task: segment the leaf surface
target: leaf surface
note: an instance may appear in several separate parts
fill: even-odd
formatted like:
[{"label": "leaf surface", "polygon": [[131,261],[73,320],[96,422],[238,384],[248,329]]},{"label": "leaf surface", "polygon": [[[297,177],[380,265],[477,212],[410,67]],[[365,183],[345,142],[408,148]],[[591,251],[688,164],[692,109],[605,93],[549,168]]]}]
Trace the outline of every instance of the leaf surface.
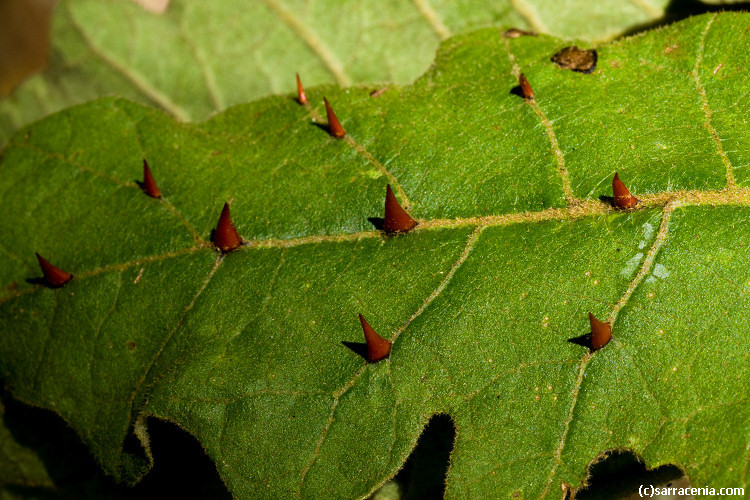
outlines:
[{"label": "leaf surface", "polygon": [[[236,106],[201,124],[179,124],[163,113],[120,99],[102,99],[50,117],[14,135],[0,165],[2,261],[0,265],[0,376],[18,399],[56,411],[76,430],[108,474],[133,481],[148,467],[148,457],[131,444],[133,433],[146,443],[149,416],[172,421],[197,436],[235,497],[363,498],[397,472],[432,414],[449,414],[457,431],[445,493],[451,497],[558,497],[560,483],[579,484],[591,459],[611,448],[630,448],[654,467],[668,462],[683,466],[694,485],[746,486],[749,379],[746,304],[748,300],[748,154],[747,14],[712,14],[599,48],[599,69],[589,76],[558,68],[548,59],[566,43],[547,36],[506,39],[494,28],[446,40],[433,69],[409,87],[393,86],[377,98],[364,89],[310,88],[310,109],[282,96]],[[420,224],[410,233],[384,237],[367,219],[381,216],[386,182]],[[357,312],[394,345],[389,359],[371,365],[345,343],[363,342]],[[210,235],[226,200],[246,246],[222,257],[209,245]],[[588,311],[613,323],[614,341],[595,354],[567,340],[588,333]],[[635,211],[617,212],[606,201],[615,170],[643,203]],[[76,276],[61,289],[39,286],[34,251]],[[348,136],[337,141],[326,134],[322,96],[329,98]],[[164,198],[148,198],[138,187],[142,158],[147,158]],[[512,92],[523,71],[537,96],[528,102]]]},{"label": "leaf surface", "polygon": [[600,0],[594,10],[585,1],[519,0],[454,2],[443,0],[365,0],[356,2],[285,0],[203,2],[186,0],[174,0],[164,16],[152,14],[125,0],[63,0],[56,9],[49,68],[20,87],[11,97],[0,101],[0,143],[4,144],[13,131],[52,112],[102,96],[115,95],[160,107],[181,120],[202,119],[226,107],[276,93],[287,93],[293,86],[295,71],[301,75],[306,86],[333,82],[343,86],[368,82],[410,83],[430,66],[440,39],[491,24],[514,26],[568,38],[604,40],[662,17],[669,2],[665,0]]}]

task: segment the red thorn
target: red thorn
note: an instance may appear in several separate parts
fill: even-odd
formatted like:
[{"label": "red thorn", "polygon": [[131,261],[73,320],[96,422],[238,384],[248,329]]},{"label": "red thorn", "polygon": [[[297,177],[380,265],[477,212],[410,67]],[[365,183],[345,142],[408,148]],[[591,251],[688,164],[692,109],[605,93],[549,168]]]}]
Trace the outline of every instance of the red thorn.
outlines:
[{"label": "red thorn", "polygon": [[385,210],[383,226],[383,230],[389,233],[404,232],[408,231],[417,225],[417,221],[412,218],[401,206],[398,202],[389,183],[386,190]]},{"label": "red thorn", "polygon": [[63,286],[72,279],[73,275],[58,268],[36,253],[36,256],[44,276],[45,280],[49,286],[54,288]]},{"label": "red thorn", "polygon": [[612,184],[613,192],[613,201],[616,208],[625,209],[629,209],[635,207],[639,202],[639,200],[631,194],[625,185],[620,179],[617,173],[615,173]]},{"label": "red thorn", "polygon": [[297,72],[296,77],[298,96],[298,100],[299,104],[303,105],[307,105],[308,101],[298,73]]},{"label": "red thorn", "polygon": [[532,89],[530,84],[525,76],[522,72],[519,77],[519,84],[521,91],[523,97],[528,100],[534,99],[534,93]]},{"label": "red thorn", "polygon": [[328,101],[324,96],[324,101],[326,109],[327,114],[328,126],[328,130],[331,136],[337,138],[341,138],[345,136],[346,132],[340,123]]},{"label": "red thorn", "polygon": [[389,356],[391,348],[391,342],[378,335],[360,313],[359,317],[363,330],[367,346],[367,358],[368,362],[373,363],[377,362]]},{"label": "red thorn", "polygon": [[228,203],[225,203],[213,236],[213,243],[223,252],[229,252],[241,246],[242,241],[231,219],[229,207]]},{"label": "red thorn", "polygon": [[159,189],[153,177],[150,169],[146,159],[143,159],[143,178],[144,178],[142,186],[143,191],[149,196],[155,198],[160,198],[161,194]]},{"label": "red thorn", "polygon": [[606,345],[610,341],[612,337],[610,324],[599,320],[591,313],[589,312],[589,317],[591,329],[590,340],[590,348],[592,352],[600,349]]}]

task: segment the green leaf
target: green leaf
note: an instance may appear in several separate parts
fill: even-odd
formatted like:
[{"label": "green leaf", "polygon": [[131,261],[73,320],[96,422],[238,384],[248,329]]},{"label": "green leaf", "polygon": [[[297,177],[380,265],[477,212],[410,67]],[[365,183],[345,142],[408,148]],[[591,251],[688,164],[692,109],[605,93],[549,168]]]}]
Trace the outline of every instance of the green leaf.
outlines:
[{"label": "green leaf", "polygon": [[[391,87],[377,98],[362,88],[309,88],[310,109],[284,95],[234,107],[201,124],[179,124],[163,113],[120,99],[102,99],[50,117],[14,135],[0,165],[2,260],[0,264],[0,378],[21,401],[54,410],[76,430],[109,475],[134,482],[148,466],[148,416],[171,421],[197,436],[235,497],[364,497],[397,472],[432,415],[449,414],[457,431],[445,493],[452,498],[557,497],[561,483],[580,484],[589,462],[608,449],[630,448],[653,467],[670,462],[683,467],[694,485],[746,486],[750,384],[747,307],[750,200],[746,31],[750,15],[713,13],[599,48],[598,70],[587,75],[557,68],[549,58],[567,43],[547,36],[507,39],[496,28],[452,38],[443,44],[434,67],[411,87]],[[386,182],[420,224],[410,233],[385,237],[367,219],[380,217]],[[223,203],[230,200],[234,221],[247,246],[221,257],[208,243]],[[370,365],[345,343],[363,342],[357,312],[394,345],[389,359]],[[588,333],[588,311],[613,323],[614,341],[595,354],[567,340]],[[615,170],[643,202],[635,211],[616,211],[605,200]],[[76,277],[58,290],[38,284],[35,251]],[[145,196],[138,187],[142,159],[147,157],[163,195],[161,201]],[[325,132],[322,96],[329,99],[349,135],[338,141]],[[521,71],[529,78],[537,99],[527,101],[512,92]],[[124,445],[136,434],[147,451]]]},{"label": "green leaf", "polygon": [[8,425],[4,406],[0,406],[0,486],[0,497],[6,498],[7,492],[3,490],[9,487],[23,487],[46,488],[52,487],[54,483],[40,457],[35,451],[33,447],[16,439]]},{"label": "green leaf", "polygon": [[468,2],[413,0],[362,0],[357,2],[284,0],[206,2],[174,0],[164,16],[152,14],[125,0],[62,0],[56,10],[49,69],[26,82],[12,96],[0,102],[0,145],[18,128],[55,111],[102,96],[117,95],[160,107],[180,120],[203,119],[220,109],[275,93],[286,93],[294,88],[294,73],[299,72],[306,87],[330,82],[345,86],[355,83],[374,82],[410,83],[431,65],[439,41],[451,35],[493,24],[515,26],[564,37],[594,40],[610,39],[633,27],[641,26],[671,14],[668,0],[600,1],[594,10],[583,0],[568,2],[563,6],[552,0],[475,0]]}]

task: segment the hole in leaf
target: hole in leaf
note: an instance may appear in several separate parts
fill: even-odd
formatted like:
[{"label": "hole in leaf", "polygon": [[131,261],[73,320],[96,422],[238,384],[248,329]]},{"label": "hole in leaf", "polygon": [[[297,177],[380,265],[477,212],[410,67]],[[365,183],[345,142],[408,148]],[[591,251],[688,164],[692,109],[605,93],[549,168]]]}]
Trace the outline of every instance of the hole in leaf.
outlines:
[{"label": "hole in leaf", "polygon": [[[119,500],[137,499],[190,498],[230,499],[230,495],[220,478],[213,463],[206,455],[196,439],[174,424],[154,419],[149,420],[149,431],[155,467],[134,488],[115,483],[111,477],[105,475],[75,431],[52,411],[28,406],[12,398],[0,383],[0,422],[0,437],[7,449],[24,448],[21,456],[28,457],[22,470],[10,476],[0,476],[4,491],[20,498],[61,499],[96,499],[103,498]],[[139,456],[144,454],[137,443]]]},{"label": "hole in leaf", "polygon": [[[0,384],[0,419],[8,433],[7,438],[3,439],[5,448],[12,450],[15,446],[10,442],[16,442],[18,447],[28,450],[28,454],[37,456],[43,471],[36,470],[35,460],[30,459],[25,474],[20,471],[16,481],[6,476],[3,488],[21,497],[31,497],[48,498],[56,490],[68,491],[94,476],[101,474],[90,453],[72,429],[60,418],[52,412],[44,409],[28,406],[14,399]],[[36,481],[42,485],[30,486],[26,482],[31,483],[37,474],[41,477],[48,476],[50,481]],[[45,487],[45,482],[56,485],[55,489]]]},{"label": "hole in leaf", "polygon": [[[679,467],[671,464],[661,466],[654,469],[648,469],[643,461],[638,458],[634,453],[628,450],[612,450],[602,454],[589,464],[588,471],[588,484],[585,488],[579,487],[570,497],[579,500],[594,500],[639,498],[639,487],[652,485],[659,488],[688,488],[690,484]],[[658,495],[653,498],[666,498]]]},{"label": "hole in leaf", "polygon": [[454,445],[456,431],[452,419],[447,414],[439,414],[432,417],[419,438],[416,446],[402,468],[394,478],[371,497],[374,500],[384,500],[388,498],[398,498],[402,500],[435,499],[443,498],[447,473],[450,461],[450,455]]},{"label": "hole in leaf", "polygon": [[154,459],[154,467],[132,491],[139,498],[165,498],[161,495],[168,491],[171,498],[197,498],[228,499],[232,498],[220,478],[213,462],[205,453],[200,443],[186,431],[171,422],[150,418],[148,422],[151,449]]}]

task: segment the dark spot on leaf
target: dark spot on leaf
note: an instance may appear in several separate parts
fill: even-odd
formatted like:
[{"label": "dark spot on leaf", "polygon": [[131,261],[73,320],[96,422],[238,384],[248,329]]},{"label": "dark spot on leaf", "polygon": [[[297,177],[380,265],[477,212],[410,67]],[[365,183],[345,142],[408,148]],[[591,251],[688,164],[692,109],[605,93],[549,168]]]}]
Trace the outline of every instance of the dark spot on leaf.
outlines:
[{"label": "dark spot on leaf", "polygon": [[520,491],[513,491],[511,495],[512,498],[520,498],[522,496],[522,492]]},{"label": "dark spot on leaf", "polygon": [[136,348],[136,343],[133,341],[129,341],[127,344],[127,348],[132,351],[133,350]]},{"label": "dark spot on leaf", "polygon": [[551,61],[558,65],[558,67],[586,74],[590,74],[595,70],[598,56],[596,50],[593,49],[589,50],[581,49],[576,46],[569,46],[560,50],[551,57]]}]

